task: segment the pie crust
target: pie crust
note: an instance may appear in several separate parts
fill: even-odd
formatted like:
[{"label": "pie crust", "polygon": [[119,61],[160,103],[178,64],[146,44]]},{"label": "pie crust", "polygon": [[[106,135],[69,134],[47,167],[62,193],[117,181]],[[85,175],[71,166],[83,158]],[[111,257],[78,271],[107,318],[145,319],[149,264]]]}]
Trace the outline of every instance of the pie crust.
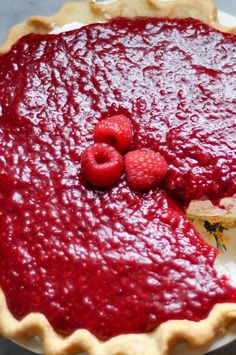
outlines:
[{"label": "pie crust", "polygon": [[[21,321],[16,320],[9,311],[3,292],[0,288],[0,332],[3,336],[26,345],[35,337],[40,337],[46,355],[58,355],[73,354],[84,351],[91,355],[167,355],[176,343],[184,340],[194,347],[203,346],[212,340],[217,333],[224,333],[228,324],[236,317],[236,304],[228,303],[215,305],[207,318],[199,322],[184,320],[174,320],[163,323],[151,333],[145,334],[131,334],[117,336],[103,343],[86,330],[79,330],[67,337],[63,337],[55,332],[44,315],[33,313],[27,316]],[[217,9],[212,0],[178,0],[166,2],[155,0],[118,0],[109,4],[98,4],[93,0],[89,0],[85,2],[71,2],[64,4],[60,11],[51,17],[32,17],[25,22],[15,26],[11,29],[5,42],[0,49],[0,53],[7,52],[14,43],[21,37],[29,33],[48,33],[56,26],[60,27],[71,22],[94,23],[116,17],[127,17],[148,16],[176,18],[194,17],[224,32],[236,33],[236,28],[224,28],[217,20]]]}]

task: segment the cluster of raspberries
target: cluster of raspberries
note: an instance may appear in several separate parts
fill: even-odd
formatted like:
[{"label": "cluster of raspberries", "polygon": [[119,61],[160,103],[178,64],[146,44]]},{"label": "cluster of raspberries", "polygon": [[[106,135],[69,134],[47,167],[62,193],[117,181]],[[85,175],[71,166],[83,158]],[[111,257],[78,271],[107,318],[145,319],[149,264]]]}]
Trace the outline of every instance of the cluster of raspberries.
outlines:
[{"label": "cluster of raspberries", "polygon": [[146,149],[136,150],[131,150],[127,153],[132,145],[133,132],[132,125],[129,118],[123,115],[116,115],[98,122],[94,130],[94,143],[85,149],[81,156],[81,166],[82,172],[87,181],[94,186],[99,187],[107,187],[116,183],[122,175],[124,168],[128,184],[133,190],[146,190],[159,185],[163,179],[167,171],[168,166],[166,161],[163,156],[158,153]]}]

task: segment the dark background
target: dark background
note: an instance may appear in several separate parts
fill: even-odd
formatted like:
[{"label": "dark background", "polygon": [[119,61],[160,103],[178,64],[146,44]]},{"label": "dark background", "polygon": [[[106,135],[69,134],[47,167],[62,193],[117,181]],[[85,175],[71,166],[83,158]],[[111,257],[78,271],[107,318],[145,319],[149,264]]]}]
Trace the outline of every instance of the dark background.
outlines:
[{"label": "dark background", "polygon": [[[60,6],[66,0],[0,0],[0,43],[2,43],[6,36],[8,29],[13,25],[23,21],[28,17],[34,15],[50,15],[57,11]],[[4,339],[0,337],[0,355],[31,355],[32,353],[27,351]],[[236,15],[236,0],[214,0],[220,8],[226,12]],[[236,341],[228,346],[216,351],[209,354],[214,355],[236,355]]]}]

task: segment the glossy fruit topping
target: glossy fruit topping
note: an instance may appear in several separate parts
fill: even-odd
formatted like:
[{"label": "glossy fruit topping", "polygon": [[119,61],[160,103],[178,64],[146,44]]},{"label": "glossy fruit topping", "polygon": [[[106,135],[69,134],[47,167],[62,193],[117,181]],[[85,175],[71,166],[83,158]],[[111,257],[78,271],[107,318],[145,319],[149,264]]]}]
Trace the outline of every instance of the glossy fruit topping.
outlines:
[{"label": "glossy fruit topping", "polygon": [[98,143],[92,145],[85,149],[81,156],[81,170],[85,178],[93,185],[99,187],[107,187],[113,185],[121,177],[123,164],[123,160],[121,155],[115,148],[104,143]]},{"label": "glossy fruit topping", "polygon": [[95,142],[103,142],[113,146],[121,153],[125,153],[129,148],[132,142],[132,127],[129,118],[123,115],[116,115],[101,121],[96,125],[94,132],[94,138]]},{"label": "glossy fruit topping", "polygon": [[[56,35],[30,35],[20,40],[10,52],[0,57],[0,284],[5,293],[10,310],[19,319],[31,312],[43,312],[57,331],[68,333],[80,328],[86,328],[102,340],[118,334],[150,331],[167,319],[184,319],[198,320],[206,317],[216,302],[236,302],[236,291],[229,286],[225,278],[218,278],[213,267],[216,251],[205,244],[180,209],[171,199],[168,191],[186,202],[193,198],[207,196],[217,198],[235,193],[236,160],[235,56],[236,36],[219,32],[195,20],[149,19],[134,20],[118,19],[110,22],[91,25],[72,32]],[[110,117],[117,114],[123,114],[130,118],[134,133],[131,150],[149,149],[164,156],[168,164],[168,171],[163,182],[167,192],[159,188],[142,193],[130,189],[124,176],[113,186],[104,190],[93,188],[87,183],[81,171],[80,158],[83,151],[93,143],[94,128],[101,117]]]},{"label": "glossy fruit topping", "polygon": [[164,158],[158,153],[153,152],[148,150],[135,150],[137,151],[132,151],[126,154],[125,159],[125,168],[127,179],[128,185],[135,190],[146,190],[151,188],[156,187],[160,184],[166,174],[168,166]]}]

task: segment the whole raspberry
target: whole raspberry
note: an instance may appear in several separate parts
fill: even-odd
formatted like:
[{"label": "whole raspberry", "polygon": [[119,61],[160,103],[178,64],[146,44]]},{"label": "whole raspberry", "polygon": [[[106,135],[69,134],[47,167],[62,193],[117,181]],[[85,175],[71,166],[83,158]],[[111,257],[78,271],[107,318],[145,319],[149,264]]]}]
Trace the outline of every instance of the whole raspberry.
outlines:
[{"label": "whole raspberry", "polygon": [[94,141],[98,143],[106,143],[115,147],[122,154],[126,152],[130,146],[132,142],[132,128],[130,120],[126,116],[122,115],[116,115],[101,121],[96,125],[94,132]]},{"label": "whole raspberry", "polygon": [[165,175],[167,171],[168,166],[166,161],[163,156],[158,153],[152,151],[146,150],[135,150],[137,151],[132,151],[126,154],[125,159],[125,166],[127,181],[130,187],[136,190],[146,190],[151,188],[160,184]]},{"label": "whole raspberry", "polygon": [[85,149],[81,156],[81,170],[88,182],[97,187],[107,187],[112,185],[118,180],[122,173],[123,163],[123,159],[121,155],[115,148],[103,143],[98,143],[92,145]]}]

